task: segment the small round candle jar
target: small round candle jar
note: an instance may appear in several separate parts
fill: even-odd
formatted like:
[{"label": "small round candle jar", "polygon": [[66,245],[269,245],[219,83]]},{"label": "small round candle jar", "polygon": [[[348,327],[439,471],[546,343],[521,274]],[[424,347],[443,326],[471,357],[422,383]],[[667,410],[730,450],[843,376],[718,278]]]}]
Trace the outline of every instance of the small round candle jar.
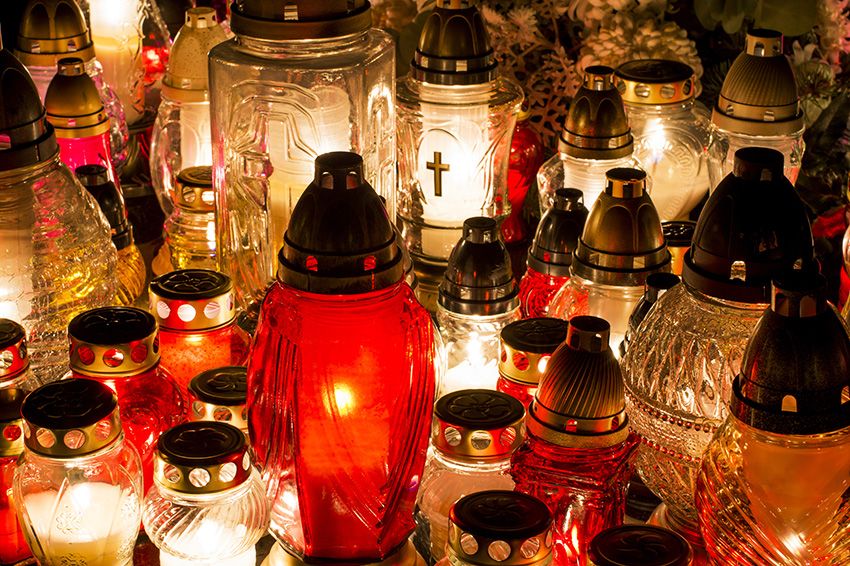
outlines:
[{"label": "small round candle jar", "polygon": [[431,446],[420,486],[415,513],[416,527],[414,542],[424,557],[432,563],[445,557],[448,531],[448,519],[451,505],[464,495],[481,491],[497,489],[512,490],[515,484],[509,474],[511,454],[523,443],[525,410],[517,400],[501,392],[479,389],[470,389],[450,393],[439,399],[435,406],[431,438]]},{"label": "small round candle jar", "polygon": [[110,387],[117,394],[128,441],[138,450],[142,460],[145,489],[152,485],[153,455],[157,439],[162,432],[185,420],[185,401],[174,379],[160,365],[160,346],[155,318],[147,312],[133,307],[103,307],[83,312],[74,318],[68,326],[70,341],[70,364],[72,376],[94,379]]},{"label": "small round candle jar", "polygon": [[226,366],[205,371],[193,378],[189,385],[189,389],[191,405],[190,420],[195,421],[221,421],[229,423],[243,431],[247,436],[248,426],[246,400],[247,390],[247,368],[243,366]]},{"label": "small round candle jar", "polygon": [[269,521],[269,509],[264,486],[259,474],[253,467],[245,435],[234,426],[221,422],[196,422],[179,425],[163,433],[157,444],[154,484],[145,497],[142,518],[146,534],[160,550],[160,565],[167,566],[252,566],[256,563],[255,543],[266,533]]},{"label": "small round candle jar", "polygon": [[0,389],[26,387],[31,375],[29,356],[25,331],[21,325],[11,320],[0,318]]},{"label": "small round candle jar", "polygon": [[12,495],[14,475],[18,458],[24,452],[23,422],[21,418],[20,409],[26,393],[23,389],[5,387],[0,389],[0,564],[11,564],[23,560],[32,554],[25,540],[23,531],[18,520]]},{"label": "small round candle jar", "polygon": [[25,449],[15,474],[13,494],[19,519],[30,547],[40,564],[84,564],[88,566],[130,566],[141,519],[142,473],[139,455],[130,443],[125,441],[115,393],[103,383],[88,379],[71,379],[44,385],[27,396],[22,407]]},{"label": "small round candle jar", "polygon": [[499,371],[498,390],[507,393],[520,401],[527,410],[534,397],[540,380],[554,351],[565,341],[569,322],[560,319],[550,318],[531,318],[510,323],[502,329],[500,336]]},{"label": "small round candle jar", "polygon": [[451,507],[449,526],[449,536],[445,557],[438,562],[438,566],[547,566],[553,562],[553,552],[552,515],[545,504],[537,498],[524,494],[510,491],[490,490],[464,496]]},{"label": "small round candle jar", "polygon": [[624,525],[606,529],[595,536],[591,542],[588,551],[588,556],[591,566],[690,566],[693,562],[693,553],[689,544],[685,539],[674,532],[657,526],[647,525]]},{"label": "small round candle jar", "polygon": [[159,342],[162,352],[162,365],[176,380],[182,389],[186,391],[192,378],[204,370],[246,363],[250,338],[236,323],[236,312],[233,295],[233,286],[229,277],[219,272],[203,269],[186,269],[169,272],[154,279],[150,285],[150,307],[160,326]]}]

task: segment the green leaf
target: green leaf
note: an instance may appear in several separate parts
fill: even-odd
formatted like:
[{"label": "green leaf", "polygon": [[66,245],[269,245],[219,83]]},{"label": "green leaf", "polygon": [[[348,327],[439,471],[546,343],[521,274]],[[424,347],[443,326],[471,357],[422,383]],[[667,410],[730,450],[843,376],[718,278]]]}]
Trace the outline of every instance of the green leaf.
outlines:
[{"label": "green leaf", "polygon": [[757,27],[776,30],[790,37],[800,36],[810,31],[816,23],[818,1],[812,0],[760,0],[755,17],[755,23]]}]

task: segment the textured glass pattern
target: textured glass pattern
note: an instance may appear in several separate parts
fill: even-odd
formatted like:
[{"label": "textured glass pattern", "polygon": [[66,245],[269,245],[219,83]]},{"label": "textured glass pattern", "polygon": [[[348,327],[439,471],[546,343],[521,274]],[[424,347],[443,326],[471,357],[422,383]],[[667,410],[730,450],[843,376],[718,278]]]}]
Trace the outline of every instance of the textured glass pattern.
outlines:
[{"label": "textured glass pattern", "polygon": [[709,190],[708,156],[706,151],[709,141],[709,122],[702,112],[695,112],[693,100],[682,104],[654,105],[625,104],[634,138],[634,156],[652,181],[649,193],[662,221],[684,219]]},{"label": "textured glass pattern", "polygon": [[155,484],[146,496],[142,518],[146,534],[161,551],[161,562],[168,558],[171,562],[193,564],[229,564],[229,560],[237,557],[254,548],[255,543],[265,534],[268,526],[269,513],[264,486],[258,472],[253,471],[249,479],[237,487],[216,493],[194,495],[177,492]]},{"label": "textured glass pattern", "polygon": [[757,430],[730,416],[719,430],[705,453],[697,485],[696,500],[702,533],[712,565],[734,564],[744,566],[781,566],[793,564],[819,564],[835,566],[850,564],[850,502],[847,495],[850,486],[850,428],[820,435],[780,435]]},{"label": "textured glass pattern", "polygon": [[564,285],[570,278],[566,276],[557,276],[547,275],[528,267],[519,284],[519,295],[521,310],[523,318],[544,317],[548,316],[549,306],[553,297]]},{"label": "textured glass pattern", "polygon": [[46,566],[123,566],[132,564],[132,556],[141,518],[142,485],[139,457],[135,450],[120,437],[109,446],[84,457],[61,459],[46,458],[27,451],[20,462],[15,477],[13,496],[19,502],[17,510],[28,543],[39,563]]},{"label": "textured glass pattern", "polygon": [[779,136],[756,136],[732,133],[712,125],[710,140],[708,148],[710,183],[712,189],[717,186],[724,177],[732,172],[734,161],[734,155],[737,150],[746,147],[761,147],[773,149],[781,152],[785,159],[785,175],[792,183],[796,183],[805,149],[805,144],[803,139],[804,129],[789,135]]},{"label": "textured glass pattern", "polygon": [[173,270],[184,269],[205,269],[218,270],[218,264],[216,238],[215,212],[193,212],[175,207],[170,216],[164,222],[165,238],[165,244],[159,253],[168,256],[163,258],[162,264],[157,263],[157,268],[165,269],[160,274]]},{"label": "textured glass pattern", "polygon": [[[640,167],[638,161],[632,156],[607,160],[580,159],[561,153],[557,153],[542,165],[537,175],[541,215],[551,206],[555,191],[560,188],[576,188],[582,190],[584,206],[590,210],[600,194],[604,191],[606,184],[606,173],[609,169],[621,167],[632,168]],[[647,179],[647,186],[651,188],[652,179],[650,175]]]},{"label": "textured glass pattern", "polygon": [[31,168],[0,173],[0,316],[20,322],[26,328],[33,372],[37,385],[58,379],[67,371],[68,357],[67,324],[77,314],[85,310],[113,303],[116,286],[117,253],[110,239],[110,229],[95,200],[60,161],[58,155],[53,160]]},{"label": "textured glass pattern", "polygon": [[766,305],[750,305],[720,302],[691,290],[683,283],[672,288],[661,297],[638,328],[622,362],[630,426],[641,437],[642,443],[638,456],[638,469],[646,485],[666,503],[674,523],[695,525],[696,513],[693,504],[693,493],[701,456],[716,429],[726,416],[733,378],[738,373],[746,344]]},{"label": "textured glass pattern", "polygon": [[147,277],[146,266],[139,250],[134,243],[118,251],[118,259],[116,275],[117,279],[116,304],[129,306],[134,304],[145,290]]},{"label": "textured glass pattern", "polygon": [[516,308],[499,315],[484,316],[459,314],[446,310],[443,306],[438,306],[436,316],[447,362],[445,372],[438,386],[437,398],[454,391],[479,388],[495,390],[499,375],[498,366],[500,334],[504,326],[521,318],[520,308]]},{"label": "textured glass pattern", "polygon": [[363,156],[366,179],[386,200],[390,217],[394,219],[395,155],[394,88],[395,61],[393,40],[383,31],[372,30],[367,33],[343,39],[316,41],[268,41],[238,37],[218,45],[210,51],[211,106],[219,261],[221,270],[232,277],[240,307],[261,301],[277,267],[276,259],[293,208],[314,174],[314,158],[329,151],[353,151]]},{"label": "textured glass pattern", "polygon": [[449,514],[452,505],[463,496],[486,490],[514,490],[514,482],[509,473],[510,467],[510,454],[504,459],[485,463],[481,462],[456,460],[431,448],[419,490],[415,512],[416,529],[413,540],[423,557],[432,565],[444,557],[448,534]]}]

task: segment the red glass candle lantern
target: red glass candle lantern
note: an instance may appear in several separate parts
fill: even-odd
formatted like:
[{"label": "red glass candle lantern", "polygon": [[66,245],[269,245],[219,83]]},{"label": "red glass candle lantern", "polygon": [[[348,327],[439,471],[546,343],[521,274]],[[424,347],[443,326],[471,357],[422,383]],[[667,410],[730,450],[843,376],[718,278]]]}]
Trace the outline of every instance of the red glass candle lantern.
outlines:
[{"label": "red glass candle lantern", "polygon": [[361,563],[383,560],[400,548],[413,530],[414,502],[425,459],[434,397],[436,334],[429,316],[404,280],[402,253],[382,201],[362,176],[362,158],[354,153],[337,152],[321,155],[315,162],[315,177],[294,208],[279,256],[278,278],[265,297],[248,366],[249,433],[272,500],[271,532],[287,549],[307,561],[332,560]]},{"label": "red glass candle lantern", "polygon": [[532,318],[513,322],[502,329],[500,337],[499,368],[499,378],[497,384],[497,389],[512,396],[522,402],[525,408],[528,409],[535,395],[541,378],[553,353],[566,339],[568,326],[568,322],[560,319],[548,318]]},{"label": "red glass candle lantern", "polygon": [[520,281],[519,292],[521,310],[524,318],[542,317],[547,316],[551,300],[560,288],[569,280],[572,255],[576,248],[589,214],[583,203],[583,195],[580,190],[559,188],[555,191],[552,206],[543,214],[530,249],[527,261],[528,269]]},{"label": "red glass candle lantern", "polygon": [[156,278],[150,283],[150,305],[160,327],[159,339],[162,365],[176,380],[184,392],[188,389],[189,383],[198,373],[218,367],[244,364],[247,358],[250,337],[235,324],[236,313],[231,279],[225,275],[208,269],[185,269],[167,273]]},{"label": "red glass candle lantern", "polygon": [[25,331],[21,325],[11,320],[0,318],[0,390],[11,388],[19,388],[30,380],[32,373],[30,369],[30,363]]},{"label": "red glass candle lantern", "polygon": [[517,490],[540,498],[548,504],[555,518],[555,562],[560,565],[587,566],[587,548],[592,538],[604,529],[623,523],[628,483],[633,472],[637,437],[629,432],[625,411],[624,388],[619,365],[609,346],[610,325],[601,318],[579,315],[571,319],[566,341],[552,356],[529,412],[526,442],[512,458],[512,471]]},{"label": "red glass candle lantern", "polygon": [[185,420],[185,402],[174,380],[160,365],[160,348],[155,317],[140,309],[129,307],[104,307],[83,312],[72,320],[68,328],[70,340],[70,365],[73,377],[83,377],[103,382],[116,392],[126,437],[141,455],[145,490],[151,485],[154,453],[159,434]]},{"label": "red glass candle lantern", "polygon": [[528,119],[530,115],[529,111],[523,107],[518,115],[511,142],[508,169],[508,199],[511,205],[511,211],[508,217],[501,224],[502,237],[506,244],[521,242],[526,239],[528,228],[522,217],[525,199],[529,189],[544,159],[542,143],[539,137],[532,127]]},{"label": "red glass candle lantern", "polygon": [[57,73],[52,80],[45,95],[45,106],[48,121],[53,125],[60,149],[60,159],[73,171],[84,165],[101,165],[107,168],[109,180],[118,186],[118,177],[112,164],[109,119],[105,110],[94,81],[86,73],[84,62],[77,58],[66,58],[59,61]]},{"label": "red glass candle lantern", "polygon": [[246,401],[247,389],[247,368],[243,366],[228,366],[204,371],[191,380],[189,387],[190,398],[192,406],[189,418],[193,421],[220,421],[227,422],[243,431],[247,435],[248,427]]},{"label": "red glass candle lantern", "polygon": [[12,388],[0,389],[0,564],[12,564],[29,557],[31,553],[23,535],[11,497],[15,469],[18,458],[24,449],[23,426],[20,409],[26,393],[22,389]]}]

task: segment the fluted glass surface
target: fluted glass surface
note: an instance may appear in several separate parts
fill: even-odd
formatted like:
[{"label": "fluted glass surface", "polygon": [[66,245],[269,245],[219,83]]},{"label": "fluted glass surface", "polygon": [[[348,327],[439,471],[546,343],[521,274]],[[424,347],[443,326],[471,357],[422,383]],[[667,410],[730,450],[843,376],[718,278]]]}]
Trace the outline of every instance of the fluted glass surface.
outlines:
[{"label": "fluted glass surface", "polygon": [[[606,171],[615,168],[640,168],[640,163],[631,155],[617,159],[601,160],[576,158],[563,153],[557,153],[542,165],[537,175],[539,195],[539,202],[541,214],[547,210],[552,204],[555,191],[560,188],[577,188],[583,192],[584,205],[588,210],[592,209],[593,205],[606,186]],[[651,188],[652,178],[648,175],[647,186]]]},{"label": "fluted glass surface", "polygon": [[803,137],[804,132],[803,128],[793,134],[777,136],[758,136],[733,133],[712,125],[710,141],[708,148],[710,184],[713,190],[733,169],[735,152],[739,149],[746,147],[760,147],[774,149],[781,152],[785,159],[784,175],[794,184],[796,182],[800,169],[805,148]]}]

